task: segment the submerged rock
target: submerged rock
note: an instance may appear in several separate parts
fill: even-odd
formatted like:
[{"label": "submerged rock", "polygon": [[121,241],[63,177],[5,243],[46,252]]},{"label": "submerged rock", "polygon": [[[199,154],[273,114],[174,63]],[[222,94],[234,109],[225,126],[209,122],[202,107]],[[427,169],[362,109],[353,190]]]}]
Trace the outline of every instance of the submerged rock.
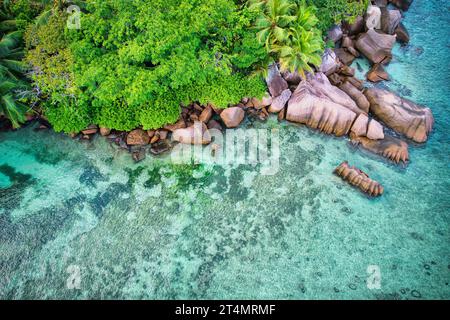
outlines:
[{"label": "submerged rock", "polygon": [[132,152],[132,157],[133,159],[136,163],[141,161],[145,159],[146,155],[146,152],[144,148],[139,148],[139,149]]},{"label": "submerged rock", "polygon": [[334,171],[334,173],[341,177],[344,180],[348,182],[352,185],[357,187],[364,192],[372,196],[379,196],[383,194],[384,188],[376,181],[371,179],[366,173],[359,169],[353,166],[349,166],[348,162],[345,161],[338,166]]},{"label": "submerged rock", "polygon": [[372,140],[366,137],[359,137],[352,132],[350,135],[351,141],[356,145],[361,145],[365,149],[376,154],[380,155],[393,161],[397,163],[401,161],[405,163],[409,160],[409,156],[408,147],[407,143],[397,138],[391,136],[385,135],[384,139],[378,140]]},{"label": "submerged rock", "polygon": [[388,35],[379,33],[372,29],[371,29],[359,37],[356,43],[357,49],[373,63],[386,63],[390,61],[392,57],[392,49],[396,41],[396,35]]},{"label": "submerged rock", "polygon": [[410,100],[402,98],[391,92],[384,89],[371,88],[364,92],[370,103],[370,111],[388,126],[397,132],[419,143],[424,142],[428,139],[428,135],[432,130],[434,119],[430,109],[416,104]]}]

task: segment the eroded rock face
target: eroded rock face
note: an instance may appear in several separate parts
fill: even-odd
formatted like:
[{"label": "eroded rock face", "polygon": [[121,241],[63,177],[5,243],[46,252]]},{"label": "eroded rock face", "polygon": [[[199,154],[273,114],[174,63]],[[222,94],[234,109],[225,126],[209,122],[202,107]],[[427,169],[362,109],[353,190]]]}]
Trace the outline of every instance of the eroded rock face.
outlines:
[{"label": "eroded rock face", "polygon": [[366,173],[357,168],[353,166],[349,166],[348,162],[343,162],[335,169],[334,173],[341,177],[344,180],[348,182],[352,185],[357,187],[364,192],[372,196],[379,196],[383,194],[384,190],[382,186],[376,181],[371,179]]},{"label": "eroded rock face", "polygon": [[292,92],[288,89],[287,89],[283,91],[281,95],[273,99],[271,106],[269,108],[269,112],[273,113],[277,113],[281,111],[289,100],[292,94]]},{"label": "eroded rock face", "polygon": [[220,116],[227,128],[234,128],[238,126],[243,121],[245,114],[245,113],[241,108],[237,107],[229,107],[231,108],[224,109]]},{"label": "eroded rock face", "polygon": [[379,7],[371,5],[369,5],[367,9],[366,16],[366,25],[367,29],[380,29],[381,27],[381,11]]},{"label": "eroded rock face", "polygon": [[127,145],[145,145],[149,144],[150,140],[150,138],[147,133],[147,132],[141,129],[135,129],[128,133],[126,141]]},{"label": "eroded rock face", "polygon": [[396,35],[388,35],[379,33],[372,29],[365,33],[360,36],[356,42],[357,49],[373,63],[385,63],[391,60],[392,56],[391,52],[394,45],[396,41]]},{"label": "eroded rock face", "polygon": [[339,88],[351,97],[356,103],[359,109],[363,111],[366,115],[369,111],[370,106],[369,102],[363,93],[350,82],[348,81],[343,81],[339,86]]},{"label": "eroded rock face", "polygon": [[409,160],[409,156],[408,147],[407,143],[401,140],[391,136],[385,135],[384,139],[380,140],[372,140],[366,137],[358,137],[354,132],[350,133],[350,137],[353,143],[361,146],[365,149],[376,154],[380,155],[393,161],[397,163],[401,161],[405,163]]},{"label": "eroded rock face", "polygon": [[268,73],[268,77],[267,75],[266,81],[269,91],[272,97],[276,97],[280,95],[284,90],[288,89],[288,84],[286,80],[282,77],[278,68],[276,64],[272,64],[269,68]]},{"label": "eroded rock face", "polygon": [[326,96],[329,100],[345,107],[352,111],[358,115],[366,111],[361,110],[353,99],[343,91],[337,87],[332,85],[327,77],[322,73],[316,73],[314,76],[310,76],[308,80],[312,85],[318,93],[319,91],[322,96]]},{"label": "eroded rock face", "polygon": [[194,125],[187,128],[177,129],[173,132],[172,136],[172,140],[175,141],[186,144],[209,144],[211,141],[211,136],[206,125],[201,122],[195,122]]},{"label": "eroded rock face", "polygon": [[356,113],[344,106],[333,101],[325,94],[321,90],[316,88],[311,82],[304,80],[299,85],[289,101],[286,113],[286,119],[290,121],[301,123],[329,134],[334,134],[340,136],[347,134],[353,122],[356,117]]},{"label": "eroded rock face", "polygon": [[394,130],[419,143],[424,142],[428,139],[428,136],[432,129],[434,123],[434,119],[430,109],[425,107],[420,106],[409,100],[402,98],[391,92],[384,89],[371,88],[366,90],[365,94],[370,104],[370,111],[388,126]]}]

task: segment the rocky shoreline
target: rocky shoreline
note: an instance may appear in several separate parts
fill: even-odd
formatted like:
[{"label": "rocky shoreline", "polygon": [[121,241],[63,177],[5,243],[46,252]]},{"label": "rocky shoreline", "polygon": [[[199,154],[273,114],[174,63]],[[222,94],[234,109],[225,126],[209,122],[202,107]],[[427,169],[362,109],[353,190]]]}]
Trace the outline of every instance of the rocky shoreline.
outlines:
[{"label": "rocky shoreline", "polygon": [[[388,81],[389,76],[383,67],[392,60],[392,49],[396,41],[403,44],[409,42],[409,35],[402,23],[402,10],[407,10],[413,1],[389,0],[372,1],[365,16],[357,19],[354,24],[344,23],[340,26],[333,27],[328,33],[327,38],[335,43],[335,49],[326,49],[323,55],[322,64],[314,74],[308,74],[304,79],[298,73],[280,72],[276,64],[270,67],[266,80],[268,93],[261,99],[245,98],[238,104],[225,109],[219,109],[210,104],[203,106],[197,103],[182,107],[181,116],[177,122],[156,130],[145,130],[138,128],[129,132],[122,132],[92,125],[78,133],[71,134],[72,138],[90,140],[96,133],[105,137],[118,146],[129,151],[136,162],[143,160],[147,154],[158,155],[168,151],[177,143],[208,145],[212,140],[208,130],[221,130],[238,127],[246,117],[264,122],[272,114],[277,114],[279,122],[285,120],[301,124],[328,134],[339,136],[348,136],[353,144],[397,163],[409,161],[408,141],[419,143],[426,142],[433,127],[434,120],[430,109],[403,98],[388,90],[376,88],[367,88],[362,80],[355,77],[355,70],[349,66],[356,58],[362,55],[368,59],[372,66],[366,76],[369,82]],[[49,123],[40,117],[40,129],[50,128]],[[388,9],[389,2],[400,9]],[[201,122],[201,127],[193,125],[197,122]],[[394,136],[387,131],[396,132]]]}]

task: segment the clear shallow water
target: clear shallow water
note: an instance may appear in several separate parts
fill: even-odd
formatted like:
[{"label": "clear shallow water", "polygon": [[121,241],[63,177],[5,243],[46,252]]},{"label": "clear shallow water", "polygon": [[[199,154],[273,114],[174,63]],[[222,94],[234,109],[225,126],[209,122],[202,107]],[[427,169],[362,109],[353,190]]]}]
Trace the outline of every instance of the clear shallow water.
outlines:
[{"label": "clear shallow water", "polygon": [[[262,176],[252,166],[225,167],[174,165],[166,160],[149,158],[135,165],[129,155],[112,147],[101,137],[90,143],[81,143],[51,132],[34,132],[29,128],[0,135],[0,298],[170,298],[264,298],[411,299],[450,298],[450,214],[449,125],[448,110],[450,105],[449,28],[449,7],[446,1],[415,1],[407,14],[405,23],[411,35],[411,45],[405,48],[396,47],[394,60],[387,69],[394,80],[387,86],[414,100],[432,107],[436,120],[435,129],[426,146],[410,145],[410,166],[403,168],[351,147],[346,140],[323,135],[303,127],[288,124],[278,125],[273,118],[268,124],[255,124],[257,128],[279,127],[281,143],[280,171],[274,176]],[[343,159],[359,167],[384,184],[386,192],[381,198],[371,199],[353,189],[331,173]],[[381,289],[369,290],[366,284],[368,265],[378,265],[381,273]],[[72,290],[66,286],[75,270],[80,270],[80,290]]]}]

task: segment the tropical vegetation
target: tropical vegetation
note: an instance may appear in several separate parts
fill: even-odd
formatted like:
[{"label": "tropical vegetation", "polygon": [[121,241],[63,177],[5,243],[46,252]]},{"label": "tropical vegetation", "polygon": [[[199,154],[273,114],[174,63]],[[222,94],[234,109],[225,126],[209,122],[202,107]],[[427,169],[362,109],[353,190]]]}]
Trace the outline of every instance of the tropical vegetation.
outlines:
[{"label": "tropical vegetation", "polygon": [[[2,102],[0,112],[8,117],[17,126],[24,121],[24,112],[28,109],[23,102],[32,103],[49,121],[57,131],[76,132],[92,124],[119,130],[130,130],[135,128],[152,129],[174,122],[179,118],[180,106],[195,102],[202,104],[210,103],[221,109],[237,103],[244,97],[261,97],[266,89],[260,70],[266,70],[271,63],[279,63],[283,71],[312,72],[320,62],[324,46],[323,33],[329,26],[342,20],[351,20],[364,11],[368,1],[334,0],[154,0],[123,0],[83,1],[49,0],[36,1],[22,0],[3,0],[1,4],[2,31],[1,56],[1,86]],[[66,9],[74,3],[81,9],[79,29],[68,28],[67,21],[74,17]],[[33,96],[24,101],[23,92],[33,92]],[[33,90],[26,89],[25,72]]]}]

